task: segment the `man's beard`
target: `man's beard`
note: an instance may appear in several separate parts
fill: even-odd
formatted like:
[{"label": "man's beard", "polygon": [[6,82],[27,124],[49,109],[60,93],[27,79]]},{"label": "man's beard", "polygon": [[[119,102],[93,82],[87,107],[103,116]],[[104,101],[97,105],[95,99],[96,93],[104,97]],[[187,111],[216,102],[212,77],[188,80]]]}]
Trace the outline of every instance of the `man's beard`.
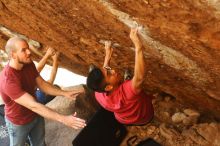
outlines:
[{"label": "man's beard", "polygon": [[26,64],[30,64],[32,61],[30,57],[29,60],[30,61],[25,61],[21,59],[18,57],[18,63],[21,64],[25,65]]}]

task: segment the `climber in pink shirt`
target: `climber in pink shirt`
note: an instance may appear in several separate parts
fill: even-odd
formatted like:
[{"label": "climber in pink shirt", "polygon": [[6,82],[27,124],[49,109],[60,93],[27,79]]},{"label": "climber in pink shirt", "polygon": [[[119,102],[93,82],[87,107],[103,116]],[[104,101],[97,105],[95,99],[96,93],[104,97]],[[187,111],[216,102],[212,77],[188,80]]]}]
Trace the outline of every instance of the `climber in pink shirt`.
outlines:
[{"label": "climber in pink shirt", "polygon": [[130,36],[131,39],[134,44],[135,48],[135,58],[134,75],[132,79],[124,81],[121,75],[114,70],[109,66],[112,53],[113,49],[110,43],[105,43],[105,48],[106,54],[103,67],[102,68],[94,67],[90,70],[87,80],[87,86],[91,89],[95,91],[95,95],[96,99],[102,107],[109,111],[113,112],[116,118],[120,123],[127,124],[131,124],[140,125],[148,123],[153,117],[154,113],[152,102],[152,96],[146,95],[142,89],[145,75],[145,65],[144,60],[143,49],[142,45],[138,36],[138,29],[131,29]]}]

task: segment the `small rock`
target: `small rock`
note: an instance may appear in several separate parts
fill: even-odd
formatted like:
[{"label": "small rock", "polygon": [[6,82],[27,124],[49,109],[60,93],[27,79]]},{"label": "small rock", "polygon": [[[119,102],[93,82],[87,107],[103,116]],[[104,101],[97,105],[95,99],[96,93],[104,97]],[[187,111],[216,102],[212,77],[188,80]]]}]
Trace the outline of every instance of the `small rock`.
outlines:
[{"label": "small rock", "polygon": [[198,120],[198,117],[194,116],[189,116],[191,117],[185,117],[187,118],[183,119],[183,124],[188,126],[196,124]]},{"label": "small rock", "polygon": [[170,117],[170,113],[168,112],[164,112],[164,114],[166,117]]},{"label": "small rock", "polygon": [[149,126],[147,132],[148,135],[151,135],[153,133],[155,133],[153,132],[157,129],[156,128],[155,126]]},{"label": "small rock", "polygon": [[170,119],[170,113],[166,112],[161,113],[162,115],[161,116],[166,119]]},{"label": "small rock", "polygon": [[187,116],[183,113],[177,112],[179,113],[175,113],[172,117],[172,121],[175,123],[179,123],[183,121],[186,117]]},{"label": "small rock", "polygon": [[185,109],[184,112],[186,115],[191,116],[199,117],[200,115],[200,113],[194,110],[190,109]]}]

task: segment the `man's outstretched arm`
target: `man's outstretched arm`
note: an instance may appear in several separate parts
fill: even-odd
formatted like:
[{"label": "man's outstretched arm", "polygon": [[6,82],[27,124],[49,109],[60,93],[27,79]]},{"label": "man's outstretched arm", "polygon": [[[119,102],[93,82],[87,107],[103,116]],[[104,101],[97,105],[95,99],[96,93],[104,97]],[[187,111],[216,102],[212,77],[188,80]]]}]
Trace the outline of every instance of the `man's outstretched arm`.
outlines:
[{"label": "man's outstretched arm", "polygon": [[110,66],[110,62],[113,50],[113,48],[111,46],[111,41],[106,41],[105,44],[105,57],[103,67],[109,67]]},{"label": "man's outstretched arm", "polygon": [[60,122],[70,127],[77,129],[85,127],[85,125],[86,125],[84,120],[76,117],[76,113],[75,113],[72,115],[62,115],[52,110],[44,105],[37,102],[34,98],[34,97],[27,93],[25,93],[20,97],[15,100],[15,102],[29,109],[45,118],[46,118]]},{"label": "man's outstretched arm", "polygon": [[138,36],[138,32],[137,28],[135,29],[131,29],[130,36],[131,39],[135,47],[135,60],[134,75],[132,79],[132,85],[136,92],[139,93],[141,91],[143,82],[144,82],[145,70],[145,65],[143,51],[142,45]]}]

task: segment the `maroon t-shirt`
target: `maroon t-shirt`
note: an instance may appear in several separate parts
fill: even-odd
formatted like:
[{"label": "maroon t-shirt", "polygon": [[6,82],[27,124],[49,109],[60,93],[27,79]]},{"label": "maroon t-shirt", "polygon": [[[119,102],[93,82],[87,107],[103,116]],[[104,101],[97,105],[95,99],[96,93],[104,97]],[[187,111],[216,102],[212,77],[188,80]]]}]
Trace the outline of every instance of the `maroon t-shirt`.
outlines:
[{"label": "maroon t-shirt", "polygon": [[22,96],[23,94],[28,93],[35,97],[36,81],[35,79],[39,76],[39,74],[33,62],[32,63],[24,65],[22,69],[23,70],[17,70],[9,66],[9,64],[3,69],[0,75],[0,92],[3,100],[5,104],[5,114],[8,120],[17,125],[22,125],[30,122],[38,115],[25,107],[19,104],[14,101],[15,100]]},{"label": "maroon t-shirt", "polygon": [[122,84],[115,90],[109,95],[106,95],[106,93],[101,93],[95,92],[95,96],[98,102],[107,110],[114,112],[116,119],[120,122],[124,124],[144,124],[151,120],[154,114],[154,112],[152,102],[152,96],[146,95],[143,91],[138,94],[136,92],[132,87],[132,83],[130,79],[129,81],[126,81]]}]

